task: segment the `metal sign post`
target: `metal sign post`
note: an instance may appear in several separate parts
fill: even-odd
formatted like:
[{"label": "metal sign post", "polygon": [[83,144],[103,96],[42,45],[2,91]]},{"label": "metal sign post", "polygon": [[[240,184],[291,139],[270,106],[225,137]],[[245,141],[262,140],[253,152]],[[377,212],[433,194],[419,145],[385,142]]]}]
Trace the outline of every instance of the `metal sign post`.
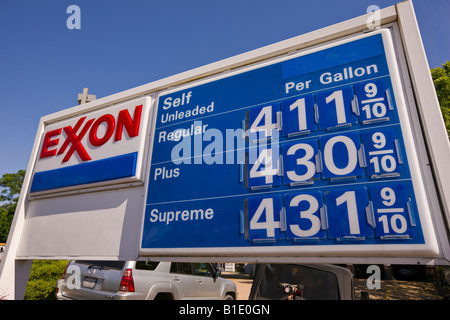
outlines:
[{"label": "metal sign post", "polygon": [[88,92],[88,88],[83,88],[83,92],[82,94],[78,94],[78,102],[79,104],[83,104],[94,100],[96,99],[96,96],[94,95],[89,95]]}]

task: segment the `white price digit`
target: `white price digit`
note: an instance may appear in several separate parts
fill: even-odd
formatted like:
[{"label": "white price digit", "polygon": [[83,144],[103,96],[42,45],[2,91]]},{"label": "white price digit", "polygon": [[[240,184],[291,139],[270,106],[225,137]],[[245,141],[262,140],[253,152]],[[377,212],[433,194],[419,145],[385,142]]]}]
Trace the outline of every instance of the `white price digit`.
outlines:
[{"label": "white price digit", "polygon": [[[266,132],[265,133],[265,137],[271,137],[272,135],[272,130],[276,130],[277,128],[277,122],[273,123],[271,122],[273,121],[272,116],[272,106],[265,106],[267,107],[263,107],[253,122],[250,127],[250,132],[253,133],[260,131]],[[264,123],[261,125],[259,124]]]},{"label": "white price digit", "polygon": [[362,108],[362,110],[366,112],[366,118],[368,119],[372,119],[372,113],[375,117],[380,118],[386,115],[387,110],[385,104],[380,102],[378,102],[374,104],[373,103],[372,107],[368,104],[369,105],[364,105]]},{"label": "white price digit", "polygon": [[300,98],[302,99],[297,99],[294,103],[290,105],[290,111],[293,111],[296,107],[298,110],[298,121],[299,131],[306,130],[307,130],[306,112],[305,99],[306,98]]},{"label": "white price digit", "polygon": [[[392,155],[387,154],[380,156],[372,156],[369,163],[373,164],[375,173],[379,173],[382,170],[386,172],[392,172],[396,169],[397,163],[395,159]],[[386,145],[386,138],[384,134],[380,132],[377,132],[372,135],[372,139],[373,145],[376,149],[383,149]],[[369,154],[388,153],[392,153],[394,150],[384,150],[386,151],[369,152]],[[381,164],[381,170],[380,168]]]},{"label": "white price digit", "polygon": [[319,208],[319,204],[317,200],[314,196],[306,194],[302,194],[294,197],[290,202],[290,207],[295,207],[299,205],[303,201],[307,201],[309,204],[309,208],[304,211],[300,211],[300,217],[306,219],[310,220],[312,226],[307,230],[302,230],[298,225],[290,224],[289,227],[292,233],[297,236],[302,237],[309,237],[314,235],[320,231],[321,225],[320,219],[314,214]]},{"label": "white price digit", "polygon": [[394,191],[392,188],[386,187],[381,190],[380,194],[383,200],[382,203],[386,206],[390,206],[394,205],[396,200],[396,196]]},{"label": "white price digit", "polygon": [[[380,118],[385,116],[387,111],[385,103],[379,102],[384,100],[384,98],[375,98],[374,97],[377,95],[378,91],[377,85],[373,83],[369,83],[364,86],[365,94],[367,98],[373,98],[374,99],[364,100],[361,103],[370,103],[365,105],[361,108],[366,114],[366,119],[371,119],[373,114],[376,118]],[[369,104],[374,103],[373,105]]]},{"label": "white price digit", "polygon": [[373,83],[367,83],[364,87],[365,92],[367,97],[370,98],[372,98],[376,96],[377,94],[377,86]]},{"label": "white price digit", "polygon": [[298,175],[294,170],[286,172],[288,178],[294,181],[305,181],[313,177],[315,173],[315,162],[310,161],[314,156],[314,150],[312,146],[304,143],[299,143],[301,144],[296,144],[290,147],[287,152],[287,155],[295,155],[296,151],[301,149],[305,150],[305,154],[302,158],[297,158],[296,163],[298,166],[304,165],[307,169],[306,173],[302,175]]},{"label": "white price digit", "polygon": [[[352,139],[346,136],[336,136],[327,141],[324,148],[324,160],[325,164],[329,171],[334,174],[343,176],[348,174],[352,172],[356,168],[358,160],[357,149]],[[348,161],[347,165],[343,168],[338,168],[335,164],[333,156],[333,148],[337,142],[344,143],[348,154]]]},{"label": "white price digit", "polygon": [[387,111],[385,104],[380,102],[376,102],[372,107],[372,111],[375,117],[379,118],[385,116]]},{"label": "white price digit", "polygon": [[[254,178],[265,177],[265,184],[269,184],[273,183],[273,175],[276,175],[278,172],[278,163],[277,168],[273,168],[273,164],[272,149],[263,149],[259,155],[256,161],[253,165],[250,170],[250,178]],[[261,171],[259,169],[264,162],[264,167]]]},{"label": "white price digit", "polygon": [[337,206],[341,205],[345,203],[346,204],[348,216],[350,231],[351,234],[360,234],[360,230],[359,223],[357,208],[356,200],[355,191],[348,191],[341,195],[340,197],[336,198],[336,204]]},{"label": "white price digit", "polygon": [[372,137],[373,144],[376,149],[382,149],[386,144],[386,139],[384,134],[380,132],[377,132],[373,134]]},{"label": "white price digit", "polygon": [[[275,229],[280,229],[280,221],[275,221],[273,199],[271,198],[264,198],[261,202],[253,216],[250,221],[250,230],[266,230],[267,237],[275,237]],[[259,221],[265,212],[265,218],[263,223]]]},{"label": "white price digit", "polygon": [[379,173],[380,171],[380,162],[381,162],[381,169],[385,171],[386,172],[393,172],[396,168],[396,162],[395,158],[391,155],[385,155],[381,157],[381,161],[379,159],[379,157],[373,157],[370,159],[370,163],[374,164],[374,169],[375,173]]},{"label": "white price digit", "polygon": [[[403,215],[399,214],[395,214],[391,216],[390,221],[387,215],[383,215],[378,218],[378,221],[382,223],[384,233],[386,234],[390,233],[390,229],[396,233],[402,233],[406,232],[407,228],[407,223],[406,219]],[[396,200],[396,195],[393,189],[388,187],[386,187],[381,190],[380,194],[382,199],[382,203],[387,207],[391,207],[395,204]]]},{"label": "white price digit", "polygon": [[[390,220],[390,224],[389,224],[387,215],[383,215],[379,217],[378,221],[383,223],[383,230],[385,234],[386,234],[390,233],[390,229],[389,226],[391,227],[394,232],[399,234],[402,233],[406,232],[407,228],[407,222],[404,216],[399,214],[394,214],[391,218]],[[398,226],[398,221],[400,224],[400,226]]]},{"label": "white price digit", "polygon": [[343,124],[347,122],[345,112],[345,108],[343,94],[342,90],[338,90],[338,91],[333,92],[330,96],[326,97],[326,102],[327,104],[333,101],[335,101],[335,105],[337,117],[337,123],[339,124]]}]

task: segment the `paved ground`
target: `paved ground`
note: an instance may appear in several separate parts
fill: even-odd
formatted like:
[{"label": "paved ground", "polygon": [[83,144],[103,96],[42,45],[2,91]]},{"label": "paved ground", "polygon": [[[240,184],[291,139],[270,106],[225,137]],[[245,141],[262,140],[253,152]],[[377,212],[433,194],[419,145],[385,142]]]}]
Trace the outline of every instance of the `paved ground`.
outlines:
[{"label": "paved ground", "polygon": [[[361,292],[364,291],[368,293],[370,300],[442,300],[442,296],[439,295],[433,283],[431,282],[414,282],[393,280],[389,281],[381,281],[381,288],[379,289],[367,290],[366,279],[355,279],[355,300],[361,300]],[[238,292],[238,300],[247,300],[250,292],[253,281],[254,280],[246,275],[244,275],[233,273],[223,272],[221,276],[232,281],[236,284]]]},{"label": "paved ground", "polygon": [[435,286],[432,282],[424,282],[402,281],[395,280],[385,281],[381,281],[380,289],[367,290],[366,279],[355,279],[355,299],[361,299],[361,291],[366,291],[369,295],[370,300],[442,300],[442,297],[438,293]]},{"label": "paved ground", "polygon": [[254,280],[247,275],[228,272],[222,272],[222,277],[230,280],[233,281],[236,285],[238,293],[238,300],[248,300],[248,299],[253,281]]}]

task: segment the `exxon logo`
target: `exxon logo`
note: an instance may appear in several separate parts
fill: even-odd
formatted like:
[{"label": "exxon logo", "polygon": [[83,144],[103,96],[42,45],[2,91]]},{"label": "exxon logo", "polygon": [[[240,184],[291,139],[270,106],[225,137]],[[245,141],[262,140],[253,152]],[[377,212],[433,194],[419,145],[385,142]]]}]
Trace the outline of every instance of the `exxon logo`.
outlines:
[{"label": "exxon logo", "polygon": [[[40,155],[40,159],[52,157],[65,154],[62,160],[62,163],[69,161],[75,152],[76,152],[82,161],[89,161],[91,158],[82,142],[83,138],[88,134],[86,141],[95,147],[99,147],[103,145],[111,139],[118,141],[122,140],[124,130],[130,138],[138,136],[140,126],[142,110],[143,105],[139,105],[134,108],[134,113],[132,117],[127,109],[120,110],[116,118],[111,114],[105,114],[97,118],[89,118],[86,116],[79,118],[74,127],[70,125],[47,132],[44,137]],[[67,136],[62,144],[58,149],[59,144],[63,137],[62,132]],[[100,126],[104,129],[99,130]]]}]

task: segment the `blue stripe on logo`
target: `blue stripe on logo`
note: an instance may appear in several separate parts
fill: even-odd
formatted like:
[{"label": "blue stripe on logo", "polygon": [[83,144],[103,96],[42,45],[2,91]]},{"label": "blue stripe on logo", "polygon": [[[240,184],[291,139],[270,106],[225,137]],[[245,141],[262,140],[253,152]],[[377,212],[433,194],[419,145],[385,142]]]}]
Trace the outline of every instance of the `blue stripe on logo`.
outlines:
[{"label": "blue stripe on logo", "polygon": [[68,167],[35,173],[34,176],[30,192],[35,192],[80,185],[106,181],[134,176],[136,171],[137,152],[95,161],[94,161]]}]

